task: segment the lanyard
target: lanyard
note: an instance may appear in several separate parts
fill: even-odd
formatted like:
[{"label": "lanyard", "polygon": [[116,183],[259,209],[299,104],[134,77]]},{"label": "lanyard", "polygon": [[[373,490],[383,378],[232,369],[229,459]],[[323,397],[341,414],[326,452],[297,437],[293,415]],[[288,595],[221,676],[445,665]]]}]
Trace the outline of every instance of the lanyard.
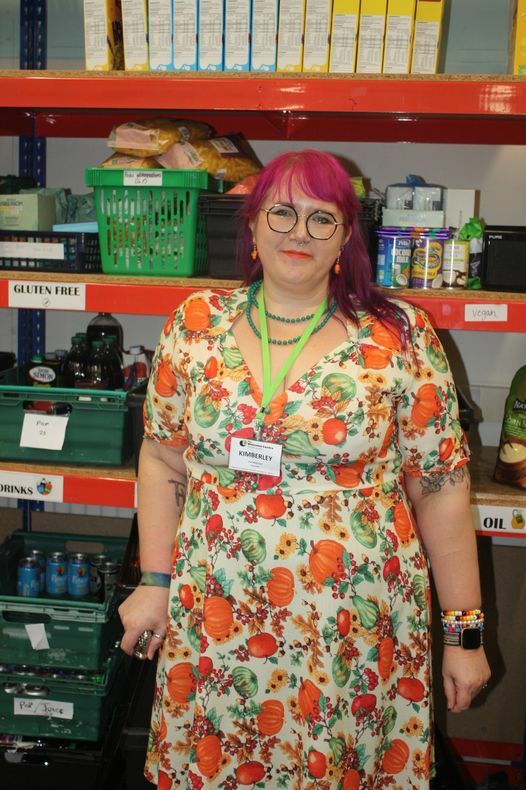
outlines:
[{"label": "lanyard", "polygon": [[312,334],[321,317],[328,307],[326,297],[319,306],[290,354],[273,380],[271,380],[270,365],[270,347],[265,309],[263,287],[262,282],[259,303],[259,314],[261,337],[263,380],[263,391],[261,405],[261,411],[265,410],[277,389],[288,373]]}]

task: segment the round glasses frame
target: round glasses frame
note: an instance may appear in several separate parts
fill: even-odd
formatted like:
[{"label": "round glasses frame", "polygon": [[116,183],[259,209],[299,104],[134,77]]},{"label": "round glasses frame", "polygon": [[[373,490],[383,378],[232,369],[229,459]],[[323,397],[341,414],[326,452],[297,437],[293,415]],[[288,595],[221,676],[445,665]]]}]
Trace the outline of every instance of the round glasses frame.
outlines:
[{"label": "round glasses frame", "polygon": [[[272,231],[280,233],[290,233],[296,226],[300,217],[300,216],[294,207],[290,205],[277,203],[272,205],[269,209],[261,208],[260,210],[266,214],[267,224]],[[332,238],[336,232],[338,226],[344,226],[345,222],[338,222],[330,212],[322,211],[318,209],[307,216],[305,220],[305,224],[308,235],[315,240],[328,240]],[[309,219],[318,214],[328,215],[333,221],[333,229],[329,236],[315,236],[309,229]],[[296,218],[291,227],[286,230],[281,230],[272,226],[270,218],[272,210],[280,207],[286,208],[293,212]]]}]

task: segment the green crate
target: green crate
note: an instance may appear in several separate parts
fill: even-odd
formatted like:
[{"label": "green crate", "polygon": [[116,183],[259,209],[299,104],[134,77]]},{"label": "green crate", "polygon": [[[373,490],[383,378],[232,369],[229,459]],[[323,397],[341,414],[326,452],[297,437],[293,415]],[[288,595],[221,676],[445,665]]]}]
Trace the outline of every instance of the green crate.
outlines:
[{"label": "green crate", "polygon": [[88,168],[86,172],[86,185],[94,188],[103,272],[111,274],[188,277],[206,275],[207,251],[204,220],[198,213],[198,198],[204,191],[218,192],[221,183],[202,170],[155,170]]},{"label": "green crate", "polygon": [[[23,597],[16,595],[18,560],[36,548],[47,554],[57,551],[69,553],[81,551],[90,554],[103,553],[108,555],[112,560],[122,562],[127,543],[125,538],[38,532],[26,532],[19,530],[9,535],[0,547],[0,664],[20,664],[45,667],[63,667],[95,671],[100,669],[110,650],[121,636],[122,628],[116,606],[116,597],[100,602],[91,597],[81,600],[65,597],[60,599],[42,596],[37,598]],[[27,630],[26,625],[44,623],[49,649],[33,649]]]},{"label": "green crate", "polygon": [[[134,450],[134,410],[141,410],[141,405],[135,396],[144,389],[144,385],[126,392],[122,390],[104,390],[25,386],[19,383],[25,380],[19,367],[0,372],[0,457],[4,460],[35,461],[50,461],[64,464],[121,465],[130,460]],[[65,404],[65,408],[70,410],[64,443],[61,450],[55,450],[20,446],[20,439],[25,415],[35,401],[54,404]]]},{"label": "green crate", "polygon": [[41,674],[29,676],[19,667],[9,667],[7,672],[2,672],[0,686],[0,731],[5,734],[92,741],[100,740],[125,686],[126,676],[123,653],[115,651],[102,668],[101,674],[92,676],[75,673],[61,677]]}]

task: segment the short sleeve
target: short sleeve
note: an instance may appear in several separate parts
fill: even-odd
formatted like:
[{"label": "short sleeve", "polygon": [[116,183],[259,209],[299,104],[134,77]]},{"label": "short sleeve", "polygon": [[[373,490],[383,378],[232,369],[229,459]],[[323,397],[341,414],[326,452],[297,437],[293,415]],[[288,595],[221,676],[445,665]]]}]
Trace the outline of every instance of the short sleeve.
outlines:
[{"label": "short sleeve", "polygon": [[165,444],[175,446],[185,446],[188,442],[188,434],[185,422],[187,378],[181,366],[177,339],[180,320],[179,310],[175,310],[165,323],[152,362],[152,367],[143,410],[144,437]]},{"label": "short sleeve", "polygon": [[413,308],[410,316],[412,327],[412,343],[406,354],[405,378],[397,409],[398,425],[398,447],[401,454],[403,471],[411,476],[431,475],[450,471],[469,461],[469,450],[464,432],[459,421],[459,410],[456,390],[448,361],[441,343],[424,312]]}]

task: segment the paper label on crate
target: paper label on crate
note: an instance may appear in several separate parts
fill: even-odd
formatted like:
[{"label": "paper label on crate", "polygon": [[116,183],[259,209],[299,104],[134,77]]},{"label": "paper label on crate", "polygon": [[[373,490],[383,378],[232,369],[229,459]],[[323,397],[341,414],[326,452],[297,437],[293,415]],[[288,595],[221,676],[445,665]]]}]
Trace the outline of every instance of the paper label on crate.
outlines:
[{"label": "paper label on crate", "polygon": [[63,502],[63,477],[58,475],[38,474],[0,470],[0,497],[30,500],[59,502]]},{"label": "paper label on crate", "polygon": [[8,293],[8,307],[17,308],[69,310],[74,311],[86,311],[86,283],[68,282],[58,282],[9,280]]},{"label": "paper label on crate", "polygon": [[507,304],[483,304],[466,304],[464,308],[466,322],[506,322],[508,319],[508,308]]},{"label": "paper label on crate", "polygon": [[32,412],[25,412],[19,445],[25,447],[53,450],[57,451],[62,450],[69,419],[69,415],[50,415]]},{"label": "paper label on crate", "polygon": [[0,242],[0,257],[16,259],[34,259],[63,260],[65,257],[65,245],[61,243],[23,242]]},{"label": "paper label on crate", "polygon": [[526,538],[526,507],[518,507],[475,505],[471,507],[474,515],[475,525],[478,532],[494,535],[505,535],[509,537],[520,538]]},{"label": "paper label on crate", "polygon": [[18,715],[39,716],[49,718],[55,718],[72,720],[74,716],[74,704],[70,702],[64,702],[46,699],[41,699],[26,697],[15,697],[13,701],[14,703],[14,715]]},{"label": "paper label on crate", "polygon": [[45,625],[42,623],[37,623],[35,624],[25,624],[25,629],[31,644],[31,647],[35,650],[46,650],[50,647],[45,629]]},{"label": "paper label on crate", "polygon": [[163,172],[160,170],[132,170],[125,170],[123,176],[123,186],[144,186],[155,187],[163,185]]}]

